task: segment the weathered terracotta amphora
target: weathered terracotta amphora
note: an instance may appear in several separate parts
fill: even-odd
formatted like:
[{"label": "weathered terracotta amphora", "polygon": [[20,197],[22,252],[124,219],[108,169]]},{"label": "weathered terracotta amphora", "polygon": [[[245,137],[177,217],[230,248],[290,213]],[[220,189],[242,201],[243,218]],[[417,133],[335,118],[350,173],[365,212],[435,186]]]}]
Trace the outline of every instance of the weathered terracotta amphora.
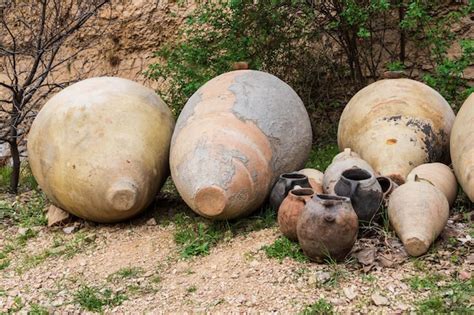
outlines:
[{"label": "weathered terracotta amphora", "polygon": [[130,218],[146,208],[151,202],[169,174],[169,155],[170,141],[174,126],[173,116],[166,105],[154,91],[130,80],[112,77],[99,77],[87,79],[71,85],[55,95],[44,105],[32,125],[28,138],[28,151],[31,170],[42,189],[54,205],[79,217],[98,222],[114,222]]},{"label": "weathered terracotta amphora", "polygon": [[358,232],[358,218],[353,209],[349,198],[345,197],[320,194],[322,195],[314,195],[312,199],[307,202],[306,206],[300,214],[297,224],[297,236],[301,247],[303,251],[312,261],[323,262],[325,258],[330,258],[339,261],[343,260],[350,252],[356,240]]},{"label": "weathered terracotta amphora", "polygon": [[294,172],[292,173],[285,173],[280,175],[278,180],[275,184],[271,192],[269,201],[271,206],[275,209],[278,210],[281,204],[288,194],[290,190],[296,187],[305,188],[312,188],[306,175]]},{"label": "weathered terracotta amphora", "polygon": [[192,210],[201,215],[211,219],[229,219],[244,216],[260,207],[267,199],[274,184],[280,174],[296,171],[303,167],[311,151],[312,135],[309,117],[302,101],[293,89],[284,82],[271,74],[252,70],[240,70],[219,75],[205,84],[188,100],[179,117],[172,138],[170,154],[170,165],[172,178],[181,197]]},{"label": "weathered terracotta amphora", "polygon": [[472,93],[466,100],[457,114],[451,135],[450,146],[452,163],[454,171],[458,180],[464,191],[472,202],[474,202],[474,93]]},{"label": "weathered terracotta amphora", "polygon": [[449,139],[455,116],[451,107],[439,93],[430,87],[418,81],[407,79],[388,79],[378,81],[369,85],[356,93],[345,107],[340,119],[338,129],[338,144],[340,149],[349,148],[355,151],[381,175],[389,177],[399,184],[404,183],[409,172],[415,167],[421,164],[433,162],[447,162],[449,158]]},{"label": "weathered terracotta amphora", "polygon": [[307,201],[311,199],[314,194],[313,189],[309,188],[297,188],[290,191],[287,196],[283,201],[278,210],[278,222],[280,230],[288,239],[295,241],[297,240],[297,235],[296,228],[298,219],[303,209],[306,205]]},{"label": "weathered terracotta amphora", "polygon": [[383,199],[383,194],[381,186],[374,175],[365,170],[357,168],[353,168],[344,171],[341,176],[334,189],[336,194],[339,196],[344,196],[350,198],[352,206],[358,217],[361,224],[368,224],[375,218],[377,214]]}]

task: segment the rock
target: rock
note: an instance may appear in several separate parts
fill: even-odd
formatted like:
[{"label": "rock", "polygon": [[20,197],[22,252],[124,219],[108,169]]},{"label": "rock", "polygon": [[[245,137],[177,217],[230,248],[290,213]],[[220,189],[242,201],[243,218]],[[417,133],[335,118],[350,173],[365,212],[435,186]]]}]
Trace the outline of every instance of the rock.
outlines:
[{"label": "rock", "polygon": [[385,297],[377,293],[373,293],[371,297],[372,300],[376,306],[388,305],[389,303],[388,299]]},{"label": "rock", "polygon": [[21,227],[19,228],[18,229],[18,234],[22,235],[23,236],[27,235],[25,234],[31,229],[27,228]]},{"label": "rock", "polygon": [[459,280],[463,281],[468,280],[471,278],[471,273],[467,271],[460,271],[458,276]]},{"label": "rock", "polygon": [[352,300],[357,296],[356,288],[354,286],[350,286],[350,287],[343,288],[343,292],[347,299]]},{"label": "rock", "polygon": [[71,215],[67,212],[51,204],[47,211],[48,227],[50,227],[62,224],[68,221],[71,217]]},{"label": "rock", "polygon": [[331,278],[331,274],[329,272],[319,271],[315,273],[316,277],[319,282],[323,283],[327,281]]},{"label": "rock", "polygon": [[156,218],[149,218],[151,219],[147,220],[146,225],[151,226],[156,226],[157,224],[156,220],[154,219]]},{"label": "rock", "polygon": [[63,232],[66,234],[70,234],[74,232],[76,228],[76,226],[71,226],[63,228]]}]

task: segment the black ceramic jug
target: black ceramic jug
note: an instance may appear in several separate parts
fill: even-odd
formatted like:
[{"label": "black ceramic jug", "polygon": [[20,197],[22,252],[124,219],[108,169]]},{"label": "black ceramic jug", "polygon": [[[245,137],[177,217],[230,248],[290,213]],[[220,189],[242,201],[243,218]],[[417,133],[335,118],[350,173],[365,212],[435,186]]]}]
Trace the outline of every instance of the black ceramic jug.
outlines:
[{"label": "black ceramic jug", "polygon": [[371,222],[376,216],[383,199],[383,193],[380,185],[375,176],[365,170],[358,168],[353,168],[344,171],[335,186],[335,193],[340,196],[350,197],[353,208],[357,215],[361,225],[366,224]]},{"label": "black ceramic jug", "polygon": [[302,188],[311,188],[309,181],[307,176],[299,173],[294,172],[292,173],[285,173],[280,175],[278,180],[274,185],[270,195],[270,204],[274,209],[278,210],[281,204],[288,194],[288,192],[297,186],[299,186]]}]

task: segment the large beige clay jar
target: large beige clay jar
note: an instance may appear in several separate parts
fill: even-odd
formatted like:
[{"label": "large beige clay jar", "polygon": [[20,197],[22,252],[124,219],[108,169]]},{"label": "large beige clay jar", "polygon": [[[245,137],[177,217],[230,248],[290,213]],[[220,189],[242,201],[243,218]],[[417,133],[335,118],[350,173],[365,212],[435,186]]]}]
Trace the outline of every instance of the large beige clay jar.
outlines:
[{"label": "large beige clay jar", "polygon": [[375,176],[375,172],[371,166],[365,161],[355,152],[348,148],[341,152],[334,157],[331,164],[327,168],[324,173],[323,178],[323,189],[324,193],[334,195],[335,193],[334,188],[336,184],[340,179],[343,172],[349,169],[356,168],[362,169]]},{"label": "large beige clay jar", "polygon": [[449,160],[449,138],[454,119],[454,113],[449,105],[440,94],[425,84],[409,79],[389,79],[375,82],[359,91],[345,107],[340,120],[338,130],[338,144],[340,149],[349,148],[355,151],[374,168],[376,172],[389,177],[399,184],[403,183],[411,169],[423,163]]},{"label": "large beige clay jar", "polygon": [[456,198],[458,187],[456,179],[454,174],[450,167],[444,164],[440,163],[426,163],[416,167],[409,173],[407,177],[407,181],[414,181],[420,179],[427,180],[444,193],[450,205],[453,204]]},{"label": "large beige clay jar", "polygon": [[312,136],[309,118],[301,99],[288,85],[276,77],[264,72],[249,70],[242,70],[223,74],[206,83],[189,99],[179,117],[172,139],[170,158],[171,175],[178,191],[189,207],[199,214],[212,219],[229,219],[245,215],[258,208],[266,199],[273,184],[280,174],[295,171],[301,168],[307,159],[311,148]]},{"label": "large beige clay jar", "polygon": [[168,159],[170,141],[174,125],[174,121],[171,112],[154,91],[134,82],[125,79],[110,77],[99,77],[81,81],[66,88],[51,98],[40,111],[33,124],[28,139],[28,154],[32,171],[39,184],[53,204],[79,217],[99,222],[114,222],[129,218],[141,211],[150,203],[169,174]]},{"label": "large beige clay jar", "polygon": [[415,256],[419,256],[427,252],[431,245],[444,228],[447,222],[449,214],[449,204],[444,194],[437,188],[426,181],[420,179],[419,181],[409,181],[394,190],[389,199],[388,211],[388,215],[390,223],[401,240],[408,254]]},{"label": "large beige clay jar", "polygon": [[474,93],[472,93],[464,103],[458,113],[452,130],[450,146],[451,150],[451,156],[453,168],[457,178],[464,191],[472,202],[474,202]]}]

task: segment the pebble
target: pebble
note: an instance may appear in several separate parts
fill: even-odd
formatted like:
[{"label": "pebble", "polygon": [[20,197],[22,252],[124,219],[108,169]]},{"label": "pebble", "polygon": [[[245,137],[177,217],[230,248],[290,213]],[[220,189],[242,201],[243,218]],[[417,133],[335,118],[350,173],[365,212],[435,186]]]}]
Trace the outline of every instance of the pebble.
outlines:
[{"label": "pebble", "polygon": [[63,232],[66,234],[70,234],[74,232],[76,228],[76,226],[70,226],[63,228]]}]

